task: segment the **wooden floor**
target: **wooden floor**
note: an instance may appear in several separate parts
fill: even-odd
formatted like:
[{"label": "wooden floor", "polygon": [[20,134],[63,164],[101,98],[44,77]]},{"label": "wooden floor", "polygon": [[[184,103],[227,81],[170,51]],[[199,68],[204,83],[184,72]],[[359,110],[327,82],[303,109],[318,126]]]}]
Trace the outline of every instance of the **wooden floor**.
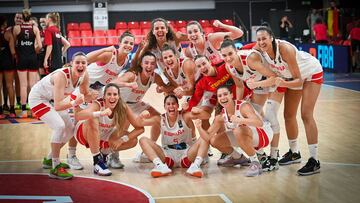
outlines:
[{"label": "wooden floor", "polygon": [[[149,192],[156,202],[202,202],[206,203],[211,202],[360,202],[360,105],[360,92],[337,88],[324,85],[316,109],[315,114],[319,131],[319,156],[321,163],[321,173],[306,177],[296,176],[296,170],[305,163],[282,167],[278,171],[265,173],[258,177],[250,178],[243,177],[247,168],[224,168],[216,166],[216,161],[219,157],[219,152],[213,148],[214,156],[210,158],[210,163],[204,166],[205,177],[201,179],[185,176],[185,169],[175,169],[172,176],[155,179],[150,177],[150,171],[153,167],[153,163],[145,164],[132,163],[132,159],[139,150],[140,146],[120,153],[120,158],[126,166],[125,169],[118,170],[112,169],[113,175],[104,179],[113,180],[132,185]],[[41,168],[41,159],[48,153],[49,147],[50,131],[48,127],[43,124],[6,124],[0,125],[0,173],[48,173],[48,171]],[[75,175],[93,177],[98,177],[92,174],[91,153],[80,145],[77,152],[79,158],[86,167],[81,171],[72,171]],[[307,161],[308,153],[304,129],[299,115],[298,119],[300,131],[299,140],[303,161]],[[153,87],[144,100],[150,101],[159,111],[163,112],[163,97],[150,95],[155,91]],[[279,118],[282,125],[281,132],[280,151],[281,155],[288,150],[288,146],[283,123],[283,118]],[[67,146],[62,151],[62,158],[66,158]],[[148,128],[143,136],[149,136]]]}]

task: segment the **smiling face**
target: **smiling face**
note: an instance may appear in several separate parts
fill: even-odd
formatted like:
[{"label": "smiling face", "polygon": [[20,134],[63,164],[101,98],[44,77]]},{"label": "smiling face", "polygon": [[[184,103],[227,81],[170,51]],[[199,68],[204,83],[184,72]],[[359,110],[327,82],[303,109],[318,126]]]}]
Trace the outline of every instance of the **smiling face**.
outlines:
[{"label": "smiling face", "polygon": [[15,17],[14,18],[15,25],[20,25],[23,21],[23,17],[21,13],[16,13]]},{"label": "smiling face", "polygon": [[119,89],[117,87],[113,86],[109,86],[105,91],[104,95],[105,107],[110,108],[112,110],[114,109],[117,104],[119,100]]},{"label": "smiling face", "polygon": [[222,48],[221,48],[220,52],[225,62],[230,65],[234,65],[235,61],[237,56],[236,51],[233,47],[229,45],[229,46]]},{"label": "smiling face", "polygon": [[76,55],[72,61],[72,69],[75,76],[79,77],[83,76],[84,73],[86,69],[87,65],[88,65],[86,56],[82,55],[78,55],[77,57]]},{"label": "smiling face", "polygon": [[177,59],[173,51],[169,49],[170,50],[163,51],[162,53],[162,57],[163,61],[168,68],[173,69],[177,68]]},{"label": "smiling face", "polygon": [[176,117],[178,114],[179,105],[176,99],[172,96],[169,97],[165,100],[164,107],[169,117]]},{"label": "smiling face", "polygon": [[214,69],[211,65],[209,61],[206,57],[202,56],[204,57],[197,58],[195,61],[195,65],[200,72],[202,74],[206,76],[210,76],[213,75],[215,70]]},{"label": "smiling face", "polygon": [[198,25],[194,24],[190,24],[192,25],[187,26],[187,33],[189,41],[190,41],[194,44],[197,44],[202,42],[203,40],[203,34],[201,30]]},{"label": "smiling face", "polygon": [[128,36],[127,36],[123,37],[123,38],[119,44],[119,50],[121,50],[128,54],[131,53],[134,47],[134,41],[135,41],[134,37]]},{"label": "smiling face", "polygon": [[272,48],[272,36],[265,30],[261,30],[256,33],[257,45],[260,47],[261,51],[266,52],[270,51]]},{"label": "smiling face", "polygon": [[164,22],[162,21],[156,21],[153,26],[153,30],[152,32],[156,39],[157,40],[161,41],[165,41],[166,39],[166,35],[168,32],[168,30]]},{"label": "smiling face", "polygon": [[156,67],[156,58],[154,56],[148,55],[146,56],[144,56],[141,63],[142,71],[143,74],[148,78],[153,74]]},{"label": "smiling face", "polygon": [[225,87],[220,87],[219,89],[218,87],[217,94],[217,99],[219,104],[225,108],[227,108],[232,101],[233,101],[232,97],[233,99],[232,93]]}]

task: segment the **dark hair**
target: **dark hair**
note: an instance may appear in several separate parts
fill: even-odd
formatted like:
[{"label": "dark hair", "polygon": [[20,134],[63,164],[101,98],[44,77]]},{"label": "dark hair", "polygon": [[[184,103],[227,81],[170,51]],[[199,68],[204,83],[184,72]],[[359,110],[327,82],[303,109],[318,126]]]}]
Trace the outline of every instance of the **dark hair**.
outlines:
[{"label": "dark hair", "polygon": [[135,41],[135,36],[128,30],[127,30],[123,33],[122,34],[119,38],[119,42],[120,44],[123,39],[124,38],[128,36],[134,38]]},{"label": "dark hair", "polygon": [[136,73],[141,73],[142,71],[141,63],[144,57],[149,56],[154,57],[156,61],[156,57],[152,52],[148,51],[145,51],[138,59],[135,63],[135,65],[128,69],[128,71]]},{"label": "dark hair", "polygon": [[261,26],[270,27],[270,24],[268,22],[264,21],[261,23]]},{"label": "dark hair", "polygon": [[321,20],[323,19],[319,17],[319,19],[318,17],[315,21],[315,24],[320,24],[324,21]]},{"label": "dark hair", "polygon": [[171,44],[165,43],[162,48],[161,54],[166,51],[171,50],[175,55],[176,53],[175,49],[170,45]]},{"label": "dark hair", "polygon": [[224,38],[223,42],[221,44],[220,49],[230,46],[234,48],[236,51],[236,47],[233,40],[229,37],[231,36],[226,35]]},{"label": "dark hair", "polygon": [[[274,57],[274,61],[275,65],[277,63],[276,60],[276,45],[275,36],[273,32],[270,27],[263,26],[259,26],[261,27],[257,28],[256,33],[260,32],[258,31],[263,31],[267,32],[270,36],[270,37],[274,38],[272,40],[272,46],[275,58]],[[281,62],[281,60],[279,56],[278,61],[280,64]]]},{"label": "dark hair", "polygon": [[26,22],[30,21],[31,13],[30,9],[23,9],[22,14],[22,15],[24,22]]},{"label": "dark hair", "polygon": [[154,24],[157,22],[162,22],[164,23],[166,28],[168,31],[166,35],[166,41],[170,40],[174,40],[175,38],[175,34],[171,27],[165,19],[161,18],[155,18],[151,23],[151,29],[147,35],[147,39],[148,43],[147,47],[144,49],[147,50],[152,49],[156,47],[157,45],[157,41],[155,35],[153,33],[154,28]]},{"label": "dark hair", "polygon": [[79,52],[74,53],[72,57],[72,59],[73,61],[75,57],[78,56],[82,56],[86,57],[86,54],[83,52],[79,51]]},{"label": "dark hair", "polygon": [[0,26],[2,26],[6,23],[5,22],[7,23],[7,19],[6,16],[0,16]]},{"label": "dark hair", "polygon": [[196,55],[193,60],[194,62],[198,59],[204,57],[209,61],[210,61],[207,56],[199,54],[200,55]]},{"label": "dark hair", "polygon": [[168,98],[172,98],[175,99],[176,103],[179,104],[178,99],[174,94],[167,94],[169,95],[165,96],[164,101],[164,105],[165,103],[166,102]]},{"label": "dark hair", "polygon": [[187,23],[186,28],[186,30],[189,26],[193,25],[197,25],[200,31],[204,34],[203,28],[202,28],[201,24],[197,21],[191,21]]}]

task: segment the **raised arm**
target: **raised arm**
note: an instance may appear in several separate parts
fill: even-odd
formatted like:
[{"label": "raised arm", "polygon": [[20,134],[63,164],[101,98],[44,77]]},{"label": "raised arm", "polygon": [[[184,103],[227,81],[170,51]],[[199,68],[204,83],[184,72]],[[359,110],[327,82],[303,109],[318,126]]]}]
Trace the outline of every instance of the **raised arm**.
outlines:
[{"label": "raised arm", "polygon": [[231,39],[235,39],[239,38],[243,35],[243,31],[239,28],[221,23],[219,20],[215,20],[213,24],[216,27],[224,29],[228,31],[229,32],[216,32],[208,35],[208,38],[210,42],[214,47],[215,49],[219,49],[222,41],[223,41],[225,36],[229,36]]},{"label": "raised arm", "polygon": [[108,47],[96,50],[91,52],[86,55],[87,57],[88,63],[100,62],[105,64],[109,62],[112,56],[112,52],[116,50],[117,49],[113,46],[109,46],[111,47]]}]

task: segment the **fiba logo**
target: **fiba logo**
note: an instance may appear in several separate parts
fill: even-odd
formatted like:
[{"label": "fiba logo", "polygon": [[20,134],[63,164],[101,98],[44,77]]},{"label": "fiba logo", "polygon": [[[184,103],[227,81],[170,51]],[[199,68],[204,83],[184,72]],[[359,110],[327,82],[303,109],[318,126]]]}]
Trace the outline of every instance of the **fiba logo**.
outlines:
[{"label": "fiba logo", "polygon": [[334,53],[333,46],[322,45],[318,45],[317,48],[311,48],[309,49],[309,53],[318,59],[323,67],[333,69],[334,67]]}]

